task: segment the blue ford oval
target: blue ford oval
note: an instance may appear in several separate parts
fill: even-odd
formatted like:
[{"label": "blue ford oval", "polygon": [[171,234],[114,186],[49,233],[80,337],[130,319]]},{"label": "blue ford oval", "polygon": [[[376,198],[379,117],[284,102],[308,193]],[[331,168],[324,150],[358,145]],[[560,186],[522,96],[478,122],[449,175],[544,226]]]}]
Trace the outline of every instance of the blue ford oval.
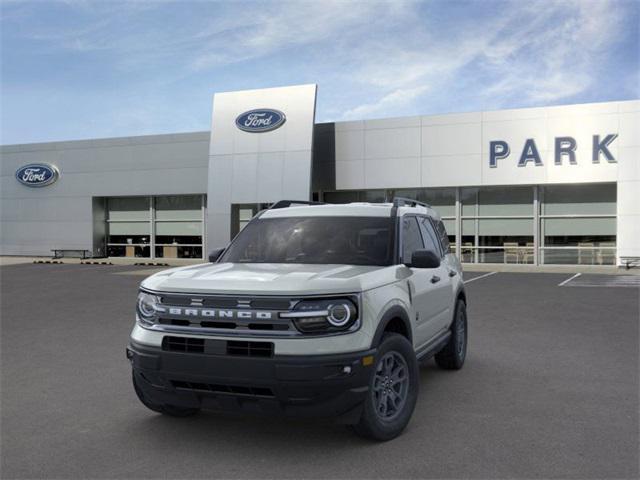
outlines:
[{"label": "blue ford oval", "polygon": [[59,176],[59,172],[56,167],[48,164],[30,164],[22,167],[17,170],[15,175],[17,180],[24,185],[30,187],[41,187],[49,185],[55,182]]},{"label": "blue ford oval", "polygon": [[275,130],[284,124],[286,120],[285,114],[280,111],[272,109],[255,109],[243,113],[236,118],[236,126],[243,131],[257,133]]}]

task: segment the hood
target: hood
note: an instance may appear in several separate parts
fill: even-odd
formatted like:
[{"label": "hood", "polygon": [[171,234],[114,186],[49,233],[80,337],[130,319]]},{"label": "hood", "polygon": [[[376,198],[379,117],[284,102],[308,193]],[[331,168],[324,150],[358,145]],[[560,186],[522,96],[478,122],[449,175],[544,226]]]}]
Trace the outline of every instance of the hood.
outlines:
[{"label": "hood", "polygon": [[296,264],[218,263],[197,265],[166,270],[155,274],[144,280],[141,286],[150,290],[189,293],[207,293],[296,295],[311,294],[356,293],[383,285],[394,281],[396,267],[336,265]]}]

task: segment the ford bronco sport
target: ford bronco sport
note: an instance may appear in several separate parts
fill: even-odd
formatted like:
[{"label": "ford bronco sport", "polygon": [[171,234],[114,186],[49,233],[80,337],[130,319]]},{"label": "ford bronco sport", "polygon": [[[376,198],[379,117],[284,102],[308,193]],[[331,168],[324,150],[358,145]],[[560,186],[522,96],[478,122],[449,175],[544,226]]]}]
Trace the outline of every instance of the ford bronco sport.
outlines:
[{"label": "ford bronco sport", "polygon": [[336,416],[358,433],[377,440],[389,440],[402,432],[412,415],[419,392],[419,361],[435,356],[436,364],[445,369],[460,369],[465,361],[467,342],[466,302],[460,263],[450,250],[447,234],[439,215],[429,206],[409,199],[394,199],[393,203],[328,205],[305,202],[282,201],[256,215],[226,248],[211,252],[210,263],[171,269],[154,274],[142,282],[138,298],[136,321],[126,353],[133,368],[133,384],[140,401],[151,410],[173,416],[189,416],[204,408],[288,415]]}]

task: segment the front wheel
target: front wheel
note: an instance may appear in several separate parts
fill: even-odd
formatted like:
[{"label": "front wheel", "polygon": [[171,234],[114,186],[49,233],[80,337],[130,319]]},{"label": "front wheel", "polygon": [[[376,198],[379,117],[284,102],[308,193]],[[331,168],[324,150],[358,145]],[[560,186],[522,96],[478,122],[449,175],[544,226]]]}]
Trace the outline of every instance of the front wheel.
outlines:
[{"label": "front wheel", "polygon": [[463,300],[459,300],[456,305],[456,309],[455,316],[450,328],[451,334],[449,341],[442,350],[435,355],[435,360],[438,366],[444,369],[453,370],[461,369],[465,360],[467,347],[468,331],[466,305]]},{"label": "front wheel", "polygon": [[370,381],[368,393],[364,403],[362,415],[358,423],[354,426],[354,430],[361,436],[380,441],[391,440],[400,434],[409,422],[416,404],[419,388],[418,364],[411,343],[404,337],[398,334],[386,334],[383,338],[377,353],[375,367]]}]

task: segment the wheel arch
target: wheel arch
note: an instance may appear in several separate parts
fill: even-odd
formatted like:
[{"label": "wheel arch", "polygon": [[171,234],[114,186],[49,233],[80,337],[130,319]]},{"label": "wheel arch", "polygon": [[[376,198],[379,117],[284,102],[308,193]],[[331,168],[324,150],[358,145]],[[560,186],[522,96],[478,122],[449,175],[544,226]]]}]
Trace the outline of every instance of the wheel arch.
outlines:
[{"label": "wheel arch", "polygon": [[394,305],[385,312],[377,326],[371,346],[373,348],[379,345],[385,332],[390,332],[399,333],[407,338],[412,345],[413,341],[412,331],[409,314],[407,312],[402,306]]},{"label": "wheel arch", "polygon": [[464,287],[460,287],[457,292],[456,295],[456,303],[461,300],[465,303],[466,306],[467,302],[467,299]]}]

